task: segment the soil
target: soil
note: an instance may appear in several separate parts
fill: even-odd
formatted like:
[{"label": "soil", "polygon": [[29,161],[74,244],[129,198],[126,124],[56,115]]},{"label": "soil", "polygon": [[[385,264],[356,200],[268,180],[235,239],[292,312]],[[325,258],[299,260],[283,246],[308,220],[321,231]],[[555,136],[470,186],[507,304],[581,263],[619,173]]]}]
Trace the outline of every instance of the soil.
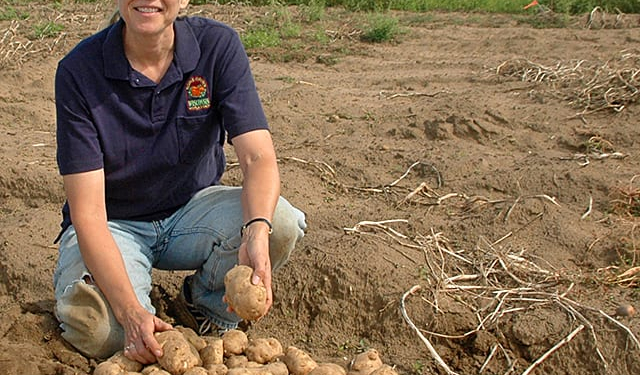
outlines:
[{"label": "soil", "polygon": [[[247,328],[253,337],[271,337],[306,350],[318,361],[346,365],[354,355],[368,348],[378,349],[384,362],[403,374],[445,374],[442,363],[458,374],[522,372],[534,364],[533,374],[640,374],[639,316],[615,316],[616,307],[625,303],[640,309],[637,267],[640,263],[636,230],[640,213],[640,131],[635,94],[608,101],[609,108],[583,113],[598,106],[583,100],[589,77],[576,77],[583,67],[611,67],[640,43],[639,19],[631,14],[615,24],[614,16],[585,28],[587,17],[562,18],[564,27],[544,28],[547,14],[524,17],[457,13],[394,14],[404,31],[392,42],[370,43],[362,41],[358,18],[338,9],[328,9],[321,24],[326,39],[289,49],[249,50],[258,88],[273,130],[282,177],[282,194],[308,214],[309,231],[289,262],[275,277],[275,303],[268,316]],[[53,81],[57,61],[79,41],[94,32],[107,14],[111,3],[31,3],[12,6],[28,19],[0,21],[0,309],[0,367],[4,374],[90,374],[97,363],[80,355],[63,341],[53,311],[52,276],[58,252],[53,242],[58,232],[63,193],[55,159],[55,121]],[[270,12],[267,8],[202,5],[188,11],[227,22],[242,32]],[[172,322],[171,306],[184,272],[154,272],[154,298],[161,316]],[[33,33],[47,21],[64,24],[63,32],[36,38]],[[229,149],[230,165],[224,183],[239,184],[240,177]],[[631,70],[619,70],[621,78]]]}]

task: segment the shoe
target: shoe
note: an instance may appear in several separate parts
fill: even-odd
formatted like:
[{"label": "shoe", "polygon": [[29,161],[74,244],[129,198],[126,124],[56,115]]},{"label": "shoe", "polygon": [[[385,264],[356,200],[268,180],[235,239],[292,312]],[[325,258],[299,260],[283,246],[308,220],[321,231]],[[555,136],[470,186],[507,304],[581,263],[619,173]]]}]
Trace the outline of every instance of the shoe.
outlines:
[{"label": "shoe", "polygon": [[220,336],[228,330],[219,326],[211,321],[211,319],[200,312],[192,302],[191,293],[189,286],[189,277],[186,277],[177,300],[176,309],[177,321],[181,324],[192,329],[201,336],[208,335],[218,335]]}]

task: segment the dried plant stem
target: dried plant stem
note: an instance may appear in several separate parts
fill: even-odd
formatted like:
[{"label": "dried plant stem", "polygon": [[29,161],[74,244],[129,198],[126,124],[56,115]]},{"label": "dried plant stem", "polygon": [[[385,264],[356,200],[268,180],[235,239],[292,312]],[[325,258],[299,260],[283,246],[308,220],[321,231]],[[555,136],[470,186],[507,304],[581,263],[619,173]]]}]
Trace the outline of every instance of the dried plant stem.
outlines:
[{"label": "dried plant stem", "polygon": [[421,287],[419,285],[415,285],[403,294],[400,305],[401,311],[404,318],[407,323],[412,328],[427,347],[431,355],[434,359],[444,370],[447,374],[452,375],[459,375],[449,368],[449,367],[440,356],[430,342],[420,331],[415,325],[409,317],[406,311],[405,305],[405,301],[408,295],[412,294],[418,291]]},{"label": "dried plant stem", "polygon": [[494,344],[491,349],[489,354],[485,360],[478,373],[481,374],[483,373],[486,367],[489,363],[495,354],[498,348],[498,344]]},{"label": "dried plant stem", "polygon": [[586,327],[584,325],[580,325],[575,329],[568,335],[563,339],[556,344],[530,365],[521,375],[528,375],[532,371],[541,363],[553,353],[561,347],[565,345],[569,342],[581,331]]},{"label": "dried plant stem", "polygon": [[640,349],[640,343],[633,333],[628,327],[612,317],[601,310],[597,311],[608,320],[625,331],[635,344],[638,349]]}]

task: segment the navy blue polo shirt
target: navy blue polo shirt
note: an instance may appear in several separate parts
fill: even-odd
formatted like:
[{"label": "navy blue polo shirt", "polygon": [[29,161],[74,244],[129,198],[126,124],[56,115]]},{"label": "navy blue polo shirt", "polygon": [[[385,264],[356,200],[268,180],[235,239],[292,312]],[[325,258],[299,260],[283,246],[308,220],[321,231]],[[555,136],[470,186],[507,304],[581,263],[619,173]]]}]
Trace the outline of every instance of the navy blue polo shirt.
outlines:
[{"label": "navy blue polo shirt", "polygon": [[[151,221],[166,218],[184,204],[200,189],[219,183],[225,168],[224,142],[240,134],[257,129],[268,129],[267,121],[256,90],[247,55],[236,32],[228,26],[210,19],[191,17],[177,19],[174,24],[175,48],[173,62],[158,85],[132,68],[125,57],[122,32],[124,24],[123,20],[84,40],[59,62],[55,82],[57,121],[57,160],[60,173],[64,175],[104,168],[106,183],[106,204],[108,218]],[[63,230],[71,223],[66,203],[63,212]]]}]

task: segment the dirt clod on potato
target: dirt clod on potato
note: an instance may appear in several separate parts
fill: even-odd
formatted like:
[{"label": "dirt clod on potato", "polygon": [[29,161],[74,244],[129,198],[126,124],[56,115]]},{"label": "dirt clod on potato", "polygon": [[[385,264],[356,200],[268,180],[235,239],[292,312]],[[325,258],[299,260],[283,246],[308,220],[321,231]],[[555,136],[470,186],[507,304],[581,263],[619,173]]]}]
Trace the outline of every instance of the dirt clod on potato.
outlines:
[{"label": "dirt clod on potato", "polygon": [[254,321],[263,316],[267,310],[266,300],[267,296],[267,292],[265,287],[261,282],[257,285],[252,284],[251,279],[253,272],[253,268],[242,265],[238,265],[228,271],[224,278],[225,290],[225,297],[228,304],[238,316],[245,320]]}]

